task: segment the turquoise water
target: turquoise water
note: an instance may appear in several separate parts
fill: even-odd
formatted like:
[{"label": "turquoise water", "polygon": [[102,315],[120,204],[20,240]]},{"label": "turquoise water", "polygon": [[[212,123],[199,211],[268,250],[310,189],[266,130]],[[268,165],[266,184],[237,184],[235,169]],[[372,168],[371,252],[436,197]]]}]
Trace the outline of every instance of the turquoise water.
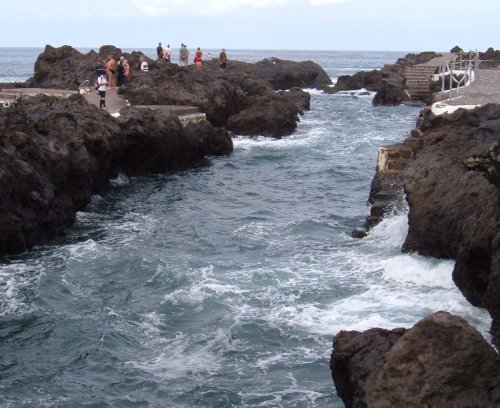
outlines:
[{"label": "turquoise water", "polygon": [[[49,245],[38,247],[24,255],[0,259],[0,407],[342,407],[329,373],[332,337],[341,330],[409,326],[433,311],[444,310],[463,316],[485,334],[489,326],[488,313],[469,305],[450,280],[453,263],[399,252],[407,230],[406,213],[392,215],[361,241],[350,237],[351,230],[363,221],[369,210],[366,204],[379,146],[404,140],[415,123],[419,109],[410,107],[373,107],[369,96],[326,95],[312,90],[311,111],[304,115],[295,134],[282,140],[234,138],[234,153],[226,157],[209,157],[201,168],[170,174],[137,178],[117,177],[82,213],[70,234]],[[253,62],[271,56],[298,60],[311,59],[322,65],[332,78],[393,62],[404,53],[232,51],[230,57]],[[32,53],[32,64],[39,50]]]}]

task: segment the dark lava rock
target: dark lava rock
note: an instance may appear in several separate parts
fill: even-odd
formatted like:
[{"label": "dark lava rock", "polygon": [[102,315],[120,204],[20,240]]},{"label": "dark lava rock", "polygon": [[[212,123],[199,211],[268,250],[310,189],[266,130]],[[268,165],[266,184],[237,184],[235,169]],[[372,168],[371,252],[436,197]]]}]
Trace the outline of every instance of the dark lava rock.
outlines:
[{"label": "dark lava rock", "polygon": [[366,89],[369,91],[374,92],[381,90],[383,86],[382,81],[382,74],[380,70],[373,70],[368,72],[364,71],[361,71],[353,75],[340,75],[334,87],[329,87],[325,86],[321,88],[325,93],[335,93],[343,91]]},{"label": "dark lava rock", "polygon": [[271,97],[264,97],[256,98],[256,103],[244,110],[229,117],[227,124],[227,129],[238,134],[254,136],[271,136],[277,138],[290,134],[296,129],[298,120],[298,114],[302,114],[305,109],[309,109],[310,95],[298,89],[288,92],[283,92],[276,94]]},{"label": "dark lava rock", "polygon": [[342,331],[334,337],[333,350],[330,362],[330,368],[337,392],[342,399],[346,407],[362,407],[365,400],[365,387],[368,377],[373,371],[376,366],[381,363],[382,358],[405,332],[406,330],[402,328],[392,330],[388,330],[377,328],[373,328],[365,332],[349,331]]},{"label": "dark lava rock", "polygon": [[460,317],[444,312],[438,312],[420,321],[410,330],[398,329],[391,331],[379,329],[372,329],[365,332],[341,332],[334,338],[334,347],[331,360],[331,368],[337,391],[348,408],[353,407],[385,408],[400,407],[418,408],[425,407],[483,408],[500,406],[500,359],[497,353],[485,340],[481,334]]},{"label": "dark lava rock", "polygon": [[[270,58],[253,64],[230,60],[225,73],[220,73],[217,59],[204,62],[202,71],[197,71],[192,67],[180,67],[175,64],[159,64],[146,58],[150,68],[150,72],[141,72],[138,68],[140,57],[146,57],[141,53],[134,52],[128,54],[113,46],[102,46],[97,54],[93,51],[83,54],[69,46],[57,48],[46,46],[45,50],[38,58],[35,65],[35,75],[29,82],[30,86],[43,88],[76,89],[84,80],[95,81],[95,63],[97,57],[104,58],[111,54],[117,59],[124,54],[132,68],[132,73],[126,85],[120,88],[119,93],[133,105],[157,105],[162,104],[192,106],[198,107],[215,126],[226,126],[231,116],[236,115],[231,121],[230,129],[244,135],[254,135],[258,134],[276,137],[281,137],[294,131],[299,120],[298,115],[309,109],[309,94],[297,88],[319,88],[332,84],[331,79],[319,65],[311,61],[297,62]],[[292,93],[275,92],[295,89]],[[265,110],[277,113],[274,117]]]},{"label": "dark lava rock", "polygon": [[404,58],[399,58],[395,64],[385,64],[381,71],[382,85],[373,99],[373,103],[375,106],[384,105],[397,105],[406,103],[410,103],[408,94],[405,92],[407,88],[405,73],[406,69],[412,66],[425,63],[440,55],[434,52],[421,52],[423,53],[415,54],[411,53],[406,55]]},{"label": "dark lava rock", "polygon": [[143,56],[150,64],[150,68],[155,69],[159,65],[140,52],[134,52],[131,54],[122,52],[121,49],[111,45],[103,45],[97,53],[93,50],[84,54],[72,47],[67,45],[58,48],[47,45],[42,53],[38,57],[35,63],[34,70],[34,76],[26,82],[26,86],[33,87],[72,90],[77,90],[80,84],[87,80],[92,84],[96,81],[96,74],[95,70],[97,57],[104,61],[109,56],[113,56],[117,61],[121,55],[126,57],[132,68],[132,72],[139,69],[140,64],[139,59]]},{"label": "dark lava rock", "polygon": [[91,197],[120,172],[132,176],[198,166],[207,155],[226,154],[232,150],[232,143],[229,135],[224,129],[215,129],[207,122],[203,122],[194,127],[183,129],[177,117],[146,110],[126,109],[120,119],[115,119],[106,112],[88,104],[82,96],[76,95],[64,99],[40,95],[29,99],[20,99],[16,105],[0,110],[0,204],[0,255],[19,253],[39,243],[46,242],[64,233],[75,221],[76,212],[85,208]]},{"label": "dark lava rock", "polygon": [[302,63],[275,60],[274,63],[268,61],[252,64],[232,61],[224,74],[219,73],[217,61],[209,61],[204,63],[202,71],[196,71],[191,67],[180,67],[174,64],[164,64],[155,72],[139,73],[133,76],[127,85],[122,88],[119,93],[134,105],[153,104],[163,104],[195,106],[205,113],[208,120],[217,126],[226,126],[228,130],[243,135],[264,135],[278,138],[290,134],[295,130],[301,114],[310,107],[310,95],[298,88],[288,88],[286,92],[276,90],[286,86],[314,87],[322,81],[330,80],[319,66],[310,62]]},{"label": "dark lava rock", "polygon": [[421,143],[415,145],[415,158],[409,165],[404,174],[404,186],[409,206],[409,230],[403,249],[407,251],[416,251],[427,256],[455,259],[453,279],[467,299],[475,305],[487,308],[493,318],[492,331],[495,344],[500,345],[500,137],[500,105],[490,104],[470,111],[461,109],[450,115],[435,116],[427,109],[420,120]]}]

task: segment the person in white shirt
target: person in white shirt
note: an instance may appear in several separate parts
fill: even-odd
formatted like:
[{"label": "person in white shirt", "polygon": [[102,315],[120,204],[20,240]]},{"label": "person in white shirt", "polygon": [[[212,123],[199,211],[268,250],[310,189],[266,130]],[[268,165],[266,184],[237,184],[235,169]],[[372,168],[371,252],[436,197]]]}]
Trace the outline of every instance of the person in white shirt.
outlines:
[{"label": "person in white shirt", "polygon": [[140,67],[141,71],[146,72],[150,71],[149,70],[149,67],[147,61],[145,61],[144,57],[140,57],[141,64]]},{"label": "person in white shirt", "polygon": [[168,44],[166,48],[164,50],[164,56],[165,62],[170,63],[171,61],[171,56],[172,50],[169,44]]},{"label": "person in white shirt", "polygon": [[103,109],[107,109],[105,100],[106,96],[106,91],[108,88],[109,82],[108,78],[107,73],[106,71],[103,71],[97,80],[98,90],[100,97],[100,108]]}]

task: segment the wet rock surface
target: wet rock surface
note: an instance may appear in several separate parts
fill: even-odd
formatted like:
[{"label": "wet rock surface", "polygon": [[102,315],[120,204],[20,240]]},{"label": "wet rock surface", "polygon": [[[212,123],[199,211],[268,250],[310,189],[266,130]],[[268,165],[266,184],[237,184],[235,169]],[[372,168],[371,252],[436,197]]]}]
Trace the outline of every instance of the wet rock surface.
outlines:
[{"label": "wet rock surface", "polygon": [[347,407],[387,408],[392,407],[478,407],[494,407],[500,405],[500,358],[496,352],[479,333],[462,318],[445,312],[438,312],[423,319],[409,330],[399,329],[391,330],[373,329],[363,332],[341,332],[335,337],[331,363],[332,374],[339,394]]},{"label": "wet rock surface", "polygon": [[456,263],[453,272],[453,280],[471,304],[488,308],[493,319],[492,332],[495,344],[500,345],[500,228],[500,105],[490,104],[470,111],[461,109],[451,115],[435,116],[427,109],[422,117],[419,128],[422,132],[421,142],[415,146],[415,158],[409,165],[404,174],[404,186],[409,206],[409,230],[403,249],[407,251],[415,251],[428,256],[455,259]]},{"label": "wet rock surface", "polygon": [[0,191],[0,255],[19,253],[39,243],[46,242],[66,232],[74,223],[77,211],[84,209],[93,194],[99,191],[108,181],[122,172],[131,176],[162,172],[196,166],[208,155],[227,154],[232,151],[232,141],[226,130],[215,128],[207,121],[183,128],[175,115],[161,114],[148,110],[126,109],[118,120],[106,112],[88,104],[81,95],[75,95],[65,99],[40,95],[26,100],[22,99],[14,106],[0,110]]}]

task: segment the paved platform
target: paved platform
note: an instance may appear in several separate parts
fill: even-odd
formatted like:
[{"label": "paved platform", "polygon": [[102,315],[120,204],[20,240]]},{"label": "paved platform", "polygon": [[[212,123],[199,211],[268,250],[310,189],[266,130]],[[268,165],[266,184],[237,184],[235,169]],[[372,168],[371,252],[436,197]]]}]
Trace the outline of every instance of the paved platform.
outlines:
[{"label": "paved platform", "polygon": [[[106,105],[108,113],[114,116],[118,116],[121,109],[125,108],[126,106],[130,106],[129,102],[118,95],[116,89],[109,89],[106,93]],[[98,92],[94,88],[90,88],[87,92],[88,87],[81,90],[82,95],[84,96],[88,103],[93,104],[98,107],[100,103],[100,97]]]},{"label": "paved platform", "polygon": [[459,90],[452,90],[450,100],[450,91],[441,92],[435,95],[438,102],[433,104],[432,109],[434,113],[439,114],[447,112],[450,113],[460,108],[464,108],[469,109],[489,103],[500,103],[500,69],[480,69],[475,71],[475,76],[472,84]]},{"label": "paved platform", "polygon": [[[0,105],[6,107],[15,102],[17,98],[34,96],[42,94],[64,98],[79,92],[77,91],[37,88],[9,88],[5,89],[0,89]],[[205,114],[200,112],[199,107],[172,105],[135,105],[136,108],[145,108],[166,112],[171,112],[177,115],[183,125],[201,120],[206,119]],[[106,93],[106,102],[107,112],[113,116],[119,116],[121,110],[131,104],[128,101],[118,95],[116,89],[109,89]],[[92,87],[80,88],[80,92],[89,103],[99,107],[100,101],[100,97],[97,91]]]}]

